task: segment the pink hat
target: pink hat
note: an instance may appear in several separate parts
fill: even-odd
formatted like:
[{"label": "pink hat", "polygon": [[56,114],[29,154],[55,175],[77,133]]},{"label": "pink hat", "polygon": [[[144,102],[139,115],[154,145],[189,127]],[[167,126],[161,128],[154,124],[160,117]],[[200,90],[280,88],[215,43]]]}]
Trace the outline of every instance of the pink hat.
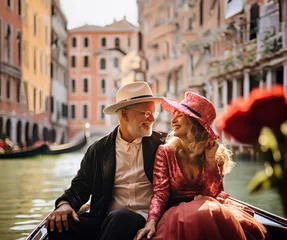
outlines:
[{"label": "pink hat", "polygon": [[177,110],[196,119],[205,129],[213,140],[219,138],[219,136],[211,127],[212,124],[216,117],[216,113],[215,109],[213,105],[209,100],[202,96],[198,94],[191,92],[186,92],[185,95],[185,99],[180,102],[167,98],[163,98],[163,100],[162,105],[165,110],[171,113],[172,113],[176,110]]}]

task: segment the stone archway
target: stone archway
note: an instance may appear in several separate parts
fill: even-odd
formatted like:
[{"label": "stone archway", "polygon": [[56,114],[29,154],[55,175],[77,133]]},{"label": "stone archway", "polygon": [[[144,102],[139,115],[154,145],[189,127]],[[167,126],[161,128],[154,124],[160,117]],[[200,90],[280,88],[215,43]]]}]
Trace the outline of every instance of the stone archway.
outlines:
[{"label": "stone archway", "polygon": [[17,136],[16,140],[18,144],[22,144],[22,124],[20,120],[17,122]]},{"label": "stone archway", "polygon": [[61,139],[60,144],[64,144],[65,142],[65,132],[63,130],[61,137]]},{"label": "stone archway", "polygon": [[45,128],[44,126],[43,130],[43,134],[42,132],[44,141],[48,141],[49,139],[49,132],[46,126]]},{"label": "stone archway", "polygon": [[9,118],[6,123],[6,133],[5,133],[7,137],[9,137],[11,140],[11,121]]},{"label": "stone archway", "polygon": [[33,133],[32,137],[33,143],[34,143],[39,140],[38,125],[35,123],[33,127]]},{"label": "stone archway", "polygon": [[57,130],[53,129],[51,131],[51,141],[54,142],[55,142],[56,138],[56,131]]},{"label": "stone archway", "polygon": [[25,138],[26,144],[27,146],[31,146],[32,145],[29,135],[30,125],[28,121],[25,125]]}]

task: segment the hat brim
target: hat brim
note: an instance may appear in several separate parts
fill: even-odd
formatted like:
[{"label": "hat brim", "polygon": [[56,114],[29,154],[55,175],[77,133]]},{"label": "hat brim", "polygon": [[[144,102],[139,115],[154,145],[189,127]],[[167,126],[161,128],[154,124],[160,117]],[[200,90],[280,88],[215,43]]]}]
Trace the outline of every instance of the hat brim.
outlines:
[{"label": "hat brim", "polygon": [[113,104],[107,107],[103,110],[104,113],[110,115],[115,115],[118,110],[124,107],[139,103],[150,102],[154,102],[157,104],[163,103],[162,102],[163,97],[147,97],[143,98],[139,98],[125,101]]},{"label": "hat brim", "polygon": [[209,135],[212,139],[216,139],[220,138],[218,134],[207,124],[199,117],[195,114],[193,113],[187,108],[176,101],[168,98],[163,98],[162,101],[162,108],[168,112],[172,113],[176,110],[177,110],[184,113],[185,114],[194,118],[203,126]]}]

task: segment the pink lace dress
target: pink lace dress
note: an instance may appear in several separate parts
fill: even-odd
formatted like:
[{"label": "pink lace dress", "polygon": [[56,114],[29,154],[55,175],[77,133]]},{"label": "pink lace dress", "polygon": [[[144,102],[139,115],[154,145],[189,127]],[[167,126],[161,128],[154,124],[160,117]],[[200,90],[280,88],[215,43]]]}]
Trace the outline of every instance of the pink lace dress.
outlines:
[{"label": "pink lace dress", "polygon": [[[229,195],[223,192],[223,183],[220,165],[212,168],[206,164],[201,167],[196,179],[192,180],[186,178],[181,170],[174,152],[170,147],[163,145],[158,148],[154,168],[154,194],[150,206],[148,220],[154,219],[157,223],[156,232],[152,239],[157,240],[177,240],[210,239],[214,240],[225,239],[265,239],[266,231],[265,227],[253,217],[253,213],[251,209],[245,207],[234,203],[227,199]],[[193,196],[203,195],[194,201]],[[168,210],[166,210],[168,204]]]}]

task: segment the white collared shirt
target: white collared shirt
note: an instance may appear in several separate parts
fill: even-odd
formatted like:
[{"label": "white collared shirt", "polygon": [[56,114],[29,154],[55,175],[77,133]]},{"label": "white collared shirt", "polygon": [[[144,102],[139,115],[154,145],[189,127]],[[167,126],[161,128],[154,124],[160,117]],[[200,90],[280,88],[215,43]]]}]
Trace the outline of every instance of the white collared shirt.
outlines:
[{"label": "white collared shirt", "polygon": [[125,208],[133,211],[140,214],[144,217],[147,218],[150,201],[153,192],[153,188],[144,171],[143,155],[142,144],[142,138],[135,139],[131,144],[122,139],[119,128],[116,139],[116,169],[112,200],[109,209],[110,212],[119,208]]}]

